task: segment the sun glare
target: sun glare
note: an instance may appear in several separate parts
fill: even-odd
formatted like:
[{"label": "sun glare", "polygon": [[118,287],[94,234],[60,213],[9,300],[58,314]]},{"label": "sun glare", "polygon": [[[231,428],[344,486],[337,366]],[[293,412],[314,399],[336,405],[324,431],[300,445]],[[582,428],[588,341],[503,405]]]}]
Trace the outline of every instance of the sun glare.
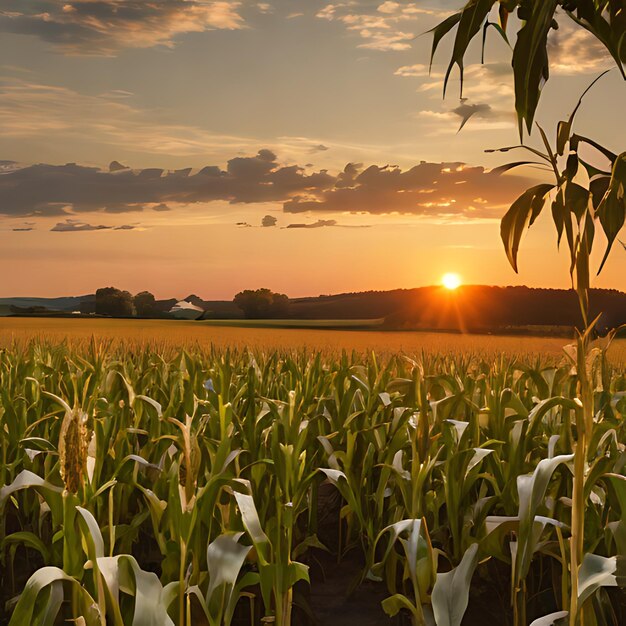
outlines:
[{"label": "sun glare", "polygon": [[441,282],[444,287],[449,290],[454,290],[458,288],[461,284],[461,279],[459,275],[455,273],[447,273],[443,275]]}]

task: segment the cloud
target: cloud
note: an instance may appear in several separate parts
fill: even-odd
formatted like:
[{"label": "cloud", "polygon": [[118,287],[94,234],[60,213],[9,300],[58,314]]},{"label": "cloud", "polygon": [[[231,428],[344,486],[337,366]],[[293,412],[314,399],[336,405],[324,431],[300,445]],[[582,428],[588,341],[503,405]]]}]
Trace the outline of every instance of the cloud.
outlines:
[{"label": "cloud", "polygon": [[551,30],[548,42],[548,50],[550,62],[550,69],[554,74],[569,75],[599,73],[615,64],[604,45],[583,28],[562,20],[558,30]]},{"label": "cloud", "polygon": [[458,130],[460,131],[470,119],[475,116],[487,119],[494,117],[498,117],[498,112],[494,111],[490,105],[486,103],[477,103],[469,104],[464,98],[458,107],[454,108],[451,112],[461,118],[461,123]]},{"label": "cloud", "polygon": [[[161,211],[177,204],[191,205],[219,200],[234,204],[281,203],[286,213],[325,212],[402,213],[435,217],[445,216],[488,217],[509,203],[528,184],[528,179],[514,175],[498,176],[481,167],[469,166],[459,162],[441,163],[422,162],[406,171],[395,165],[371,165],[366,167],[358,163],[350,163],[337,175],[324,170],[310,172],[296,165],[281,165],[273,152],[262,148],[255,156],[231,158],[224,169],[216,165],[209,165],[197,171],[188,169],[169,171],[153,168],[142,170],[125,169],[115,172],[69,163],[65,165],[32,165],[0,174],[0,214],[11,217],[44,216],[61,216],[71,219],[82,213],[97,212],[120,213],[137,212],[149,209]],[[74,223],[68,230],[78,230]]]},{"label": "cloud", "polygon": [[418,113],[417,117],[428,122],[428,135],[435,135],[459,133],[463,128],[465,133],[470,130],[483,132],[489,130],[501,130],[515,127],[515,119],[512,111],[501,108],[495,108],[487,103],[470,103],[464,98],[458,106],[450,110],[442,111],[425,110]]},{"label": "cloud", "polygon": [[[36,83],[17,78],[0,78],[0,134],[6,139],[29,139],[43,137],[48,141],[56,136],[64,141],[89,139],[92,144],[111,145],[135,152],[141,151],[172,156],[185,156],[221,152],[224,148],[236,151],[248,149],[255,141],[249,138],[213,133],[205,129],[176,122],[163,123],[158,110],[147,110],[134,107],[128,99],[121,100],[108,94],[86,95],[66,87]],[[113,162],[113,168],[124,167],[119,163]],[[310,139],[307,146],[300,151],[305,152],[310,146]]]},{"label": "cloud", "polygon": [[114,172],[123,170],[128,169],[128,166],[122,165],[122,164],[115,160],[111,162],[109,166],[109,170],[110,172]]},{"label": "cloud", "polygon": [[318,18],[342,23],[350,33],[357,34],[363,41],[357,47],[381,51],[401,51],[410,49],[412,41],[417,34],[416,21],[421,14],[440,15],[439,11],[422,7],[415,3],[402,3],[391,1],[386,1],[368,11],[353,2],[328,4],[316,14]]},{"label": "cloud", "polygon": [[156,2],[129,0],[42,0],[27,2],[20,0],[4,0],[0,16],[0,32],[36,36],[52,45],[59,51],[68,55],[88,55],[113,56],[125,48],[148,48],[159,45],[173,47],[177,37],[189,33],[196,33],[219,29],[239,29],[245,26],[239,11],[241,3],[228,0],[206,2],[199,0],[160,0]]},{"label": "cloud", "polygon": [[429,66],[425,64],[416,64],[412,65],[407,65],[399,67],[394,73],[394,75],[405,77],[428,77],[430,74]]},{"label": "cloud", "polygon": [[308,224],[304,223],[292,223],[286,226],[287,229],[296,229],[294,228],[303,229],[312,229],[324,227],[332,227],[337,226],[337,221],[333,219],[328,220],[324,220],[320,219],[313,223]]},{"label": "cloud", "polygon": [[62,215],[70,211],[75,213],[102,210],[113,213],[139,211],[149,208],[163,211],[170,202],[190,204],[220,200],[235,203],[281,202],[296,194],[307,193],[310,189],[319,191],[333,186],[334,178],[324,170],[308,174],[298,165],[280,166],[275,154],[267,149],[262,149],[253,157],[235,157],[229,160],[225,170],[217,166],[207,166],[194,173],[191,168],[170,171],[154,168],[135,170],[126,169],[113,172],[76,164],[57,165],[37,164],[0,174],[0,214],[19,216],[34,215]]},{"label": "cloud", "polygon": [[111,227],[103,225],[94,225],[69,219],[64,222],[60,222],[50,229],[52,232],[79,232],[88,231],[105,230],[111,228]]},{"label": "cloud", "polygon": [[[63,86],[43,84],[14,77],[0,77],[0,136],[7,141],[23,140],[38,141],[47,146],[54,141],[83,143],[87,137],[91,146],[111,146],[128,152],[164,155],[168,157],[183,157],[199,155],[209,158],[227,153],[247,153],[257,148],[259,141],[255,137],[217,133],[203,127],[191,125],[158,108],[140,108],[134,105],[131,97],[121,99],[108,92],[97,95],[85,94]],[[356,146],[329,142],[325,137],[278,136],[272,147],[296,160],[307,158],[309,154],[323,151],[322,147],[332,146],[333,150],[363,149],[372,150],[371,146]],[[125,168],[126,164],[115,161],[109,166],[113,169]],[[0,161],[0,173],[5,167],[14,167],[8,162]]]},{"label": "cloud", "polygon": [[271,215],[266,215],[262,218],[261,225],[263,227],[272,227],[276,226],[277,222],[278,221],[276,217]]},{"label": "cloud", "polygon": [[34,227],[30,226],[26,226],[28,227],[16,227],[11,230],[14,232],[28,232],[34,230]]},{"label": "cloud", "polygon": [[19,163],[14,161],[6,160],[0,160],[0,174],[18,169],[21,167]]},{"label": "cloud", "polygon": [[134,230],[137,226],[127,224],[116,226],[115,227],[103,225],[94,225],[74,219],[67,219],[63,222],[60,222],[50,229],[53,232],[81,232],[105,230]]},{"label": "cloud", "polygon": [[400,213],[434,217],[459,216],[470,218],[490,218],[500,216],[502,211],[527,184],[528,180],[518,176],[499,176],[479,167],[468,166],[462,163],[421,163],[407,170],[392,165],[382,166],[372,165],[364,169],[359,165],[349,164],[337,178],[334,186],[311,197],[296,197],[284,203],[283,208],[287,213],[316,212],[359,212],[375,214]]},{"label": "cloud", "polygon": [[[273,151],[262,149],[254,156],[238,156],[229,160],[225,168],[213,164],[197,170],[190,169],[167,171],[156,168],[140,170],[125,169],[113,172],[76,164],[56,165],[41,164],[26,166],[0,174],[0,214],[11,217],[44,216],[62,216],[74,221],[79,214],[100,212],[117,213],[139,212],[146,209],[167,210],[172,206],[224,201],[232,204],[281,203],[287,213],[317,212],[360,212],[376,214],[401,213],[430,216],[461,215],[468,217],[485,217],[509,203],[528,181],[518,176],[497,176],[480,167],[472,167],[459,162],[441,163],[422,162],[406,171],[395,165],[369,165],[350,163],[336,175],[326,170],[310,171],[297,165],[281,165]],[[61,222],[54,230],[102,229],[107,227],[90,225],[82,221]],[[271,215],[262,220],[269,226]]]}]

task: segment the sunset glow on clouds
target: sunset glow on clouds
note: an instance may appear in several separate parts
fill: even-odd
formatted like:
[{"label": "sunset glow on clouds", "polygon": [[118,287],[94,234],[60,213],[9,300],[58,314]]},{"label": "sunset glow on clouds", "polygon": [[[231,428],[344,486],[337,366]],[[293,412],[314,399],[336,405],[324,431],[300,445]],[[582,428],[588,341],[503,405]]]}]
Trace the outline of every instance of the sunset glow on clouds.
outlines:
[{"label": "sunset glow on clouds", "polygon": [[238,29],[243,27],[243,19],[238,11],[242,3],[225,0],[210,2],[191,0],[161,0],[157,2],[147,2],[135,0],[39,0],[31,3],[20,0],[3,0],[0,16],[0,32],[34,35],[51,44],[61,52],[70,55],[112,55],[126,48],[147,48],[159,45],[172,47],[177,36],[189,33],[220,29]]},{"label": "sunset glow on clouds", "polygon": [[[520,277],[510,272],[499,242],[498,219],[529,180],[540,180],[544,173],[531,168],[496,177],[490,170],[510,159],[483,150],[518,143],[509,48],[490,31],[484,65],[478,48],[466,68],[462,95],[455,67],[444,100],[443,83],[449,49],[443,49],[429,68],[431,39],[425,32],[459,5],[458,0],[376,1],[271,0],[267,2],[183,0],[142,1],[136,0],[1,0],[0,9],[0,219],[2,295],[75,293],[113,282],[124,288],[147,288],[166,296],[186,285],[207,297],[229,297],[240,288],[268,285],[292,294],[378,289],[434,283],[449,260],[463,264],[468,282],[568,286],[547,223],[528,239],[529,248],[547,250],[558,262],[548,271],[537,271],[531,254]],[[582,30],[566,27],[552,34],[548,45],[554,71],[538,114],[547,131],[570,112],[583,88],[610,63],[601,47],[590,42]],[[613,71],[590,94],[579,115],[580,129],[612,147],[626,139],[624,127],[612,128],[608,120],[620,114],[625,85]],[[619,259],[611,259],[598,285],[626,288]]]}]

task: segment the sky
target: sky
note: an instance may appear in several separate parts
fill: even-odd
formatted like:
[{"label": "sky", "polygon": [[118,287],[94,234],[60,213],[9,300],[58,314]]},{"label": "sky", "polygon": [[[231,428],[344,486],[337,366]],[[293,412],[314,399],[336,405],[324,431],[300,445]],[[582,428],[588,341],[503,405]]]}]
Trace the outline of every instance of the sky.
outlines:
[{"label": "sky", "polygon": [[[566,252],[558,253],[549,215],[541,216],[522,244],[519,275],[509,267],[499,237],[499,221],[517,194],[545,174],[531,168],[500,176],[490,170],[510,160],[509,155],[484,151],[518,143],[508,46],[491,29],[483,65],[478,44],[470,50],[461,101],[458,76],[454,71],[444,100],[441,85],[451,47],[445,41],[429,73],[431,38],[426,32],[461,4],[461,0],[376,1],[270,0],[263,2],[220,0],[0,0],[0,297],[80,295],[104,286],[154,293],[158,297],[182,297],[194,293],[206,299],[230,299],[241,289],[265,287],[294,296],[413,287],[438,283],[445,272],[458,272],[465,283],[569,288]],[[549,45],[552,74],[543,92],[537,119],[552,136],[557,122],[569,114],[585,86],[612,63],[600,46],[580,31],[566,25],[551,34]],[[614,69],[588,94],[577,118],[577,129],[619,153],[626,142],[626,127],[622,122],[626,84]],[[593,286],[626,290],[626,252],[618,246]]]}]

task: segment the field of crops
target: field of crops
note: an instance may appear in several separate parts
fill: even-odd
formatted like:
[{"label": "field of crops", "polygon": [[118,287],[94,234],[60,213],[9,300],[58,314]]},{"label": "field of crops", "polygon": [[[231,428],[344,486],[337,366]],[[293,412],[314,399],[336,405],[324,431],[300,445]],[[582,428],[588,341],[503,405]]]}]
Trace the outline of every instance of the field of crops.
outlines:
[{"label": "field of crops", "polygon": [[[536,626],[553,624],[570,607],[569,544],[577,415],[580,411],[575,365],[566,358],[520,359],[507,356],[446,356],[427,351],[417,360],[399,355],[386,358],[301,351],[152,348],[148,346],[76,340],[65,346],[21,342],[0,350],[0,622],[18,626],[34,624],[135,625],[316,624],[315,590],[333,570],[351,564],[345,586],[383,597],[380,624],[385,612],[399,624],[453,626],[484,623],[526,625],[548,614],[556,614]],[[626,550],[626,370],[595,352],[587,367],[594,384],[594,422],[586,458],[584,555],[577,586],[584,626],[626,624],[623,560]]]},{"label": "field of crops", "polygon": [[[265,351],[282,350],[291,351],[305,349],[331,355],[341,354],[343,350],[367,353],[373,351],[384,359],[402,352],[410,356],[422,354],[473,354],[491,358],[500,353],[532,360],[539,357],[560,360],[563,356],[563,346],[568,340],[561,337],[482,335],[428,332],[367,330],[275,327],[261,326],[243,326],[239,321],[190,321],[115,319],[0,318],[0,347],[9,347],[15,343],[24,344],[32,340],[79,345],[93,338],[134,347],[152,346],[159,350],[177,350],[181,347],[256,349]],[[626,365],[626,339],[615,339],[608,352],[611,362],[617,365]]]}]

